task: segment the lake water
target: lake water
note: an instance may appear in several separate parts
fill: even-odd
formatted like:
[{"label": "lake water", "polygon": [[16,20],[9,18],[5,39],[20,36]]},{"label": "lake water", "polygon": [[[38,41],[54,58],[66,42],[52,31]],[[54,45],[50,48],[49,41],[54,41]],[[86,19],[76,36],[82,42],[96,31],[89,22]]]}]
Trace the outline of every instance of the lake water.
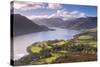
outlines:
[{"label": "lake water", "polygon": [[19,59],[25,55],[27,55],[28,54],[26,50],[28,46],[30,46],[32,43],[40,41],[53,40],[58,39],[58,40],[62,39],[67,40],[73,38],[73,36],[79,33],[80,33],[80,32],[76,30],[72,30],[66,29],[55,28],[55,30],[53,31],[46,31],[33,33],[20,36],[14,37],[14,60],[15,60]]}]

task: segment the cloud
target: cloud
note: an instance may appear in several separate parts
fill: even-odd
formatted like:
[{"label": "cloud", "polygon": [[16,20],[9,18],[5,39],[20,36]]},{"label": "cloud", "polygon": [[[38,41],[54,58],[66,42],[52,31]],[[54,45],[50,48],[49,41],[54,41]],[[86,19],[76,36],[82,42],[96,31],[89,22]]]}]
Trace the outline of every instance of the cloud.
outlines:
[{"label": "cloud", "polygon": [[61,4],[53,3],[47,3],[49,4],[45,3],[32,2],[28,1],[30,2],[20,1],[14,1],[14,8],[17,9],[25,10],[34,9],[45,9],[43,8],[48,9],[59,9],[63,8]]},{"label": "cloud", "polygon": [[19,9],[25,7],[27,5],[23,2],[21,2],[15,1],[14,3],[14,7],[15,9]]},{"label": "cloud", "polygon": [[61,4],[53,3],[48,3],[48,8],[51,9],[59,9],[63,8]]},{"label": "cloud", "polygon": [[78,18],[85,17],[87,17],[85,13],[77,11],[70,11],[60,10],[55,11],[57,12],[50,14],[52,15],[48,15],[36,16],[26,16],[31,19],[36,18],[62,18],[62,20],[66,20]]},{"label": "cloud", "polygon": [[71,12],[63,10],[57,10],[57,12],[49,16],[49,18],[57,17],[55,18],[59,17],[57,18],[63,18],[61,19],[66,20],[76,18],[86,17],[86,14],[82,12],[76,11],[71,11]]},{"label": "cloud", "polygon": [[[30,16],[26,16],[29,18],[62,18],[64,20],[72,19],[75,18],[86,17],[86,14],[77,10],[72,11],[68,11],[64,9],[62,5],[57,3],[41,3],[33,2],[27,1],[29,2],[21,1],[14,1],[14,8],[17,9],[25,11],[26,10],[30,10],[35,9],[33,10],[38,9],[45,9],[43,10],[48,9],[52,9],[52,11],[55,10],[53,11],[57,11],[56,12],[49,15],[50,14],[46,15],[48,14],[44,15],[46,14],[43,15],[37,16],[36,15]],[[66,7],[66,9],[67,9],[67,8]]]},{"label": "cloud", "polygon": [[70,14],[73,16],[81,17],[85,17],[86,16],[85,13],[77,11],[72,11]]},{"label": "cloud", "polygon": [[17,9],[27,10],[30,9],[35,9],[44,8],[45,6],[45,4],[43,3],[39,3],[35,2],[37,3],[31,2],[27,2],[19,1],[21,2],[17,1],[14,1],[14,8]]},{"label": "cloud", "polygon": [[39,16],[34,15],[30,16],[26,16],[27,18],[31,19],[40,18],[38,19],[43,18],[49,18],[49,16],[47,15],[41,15]]}]

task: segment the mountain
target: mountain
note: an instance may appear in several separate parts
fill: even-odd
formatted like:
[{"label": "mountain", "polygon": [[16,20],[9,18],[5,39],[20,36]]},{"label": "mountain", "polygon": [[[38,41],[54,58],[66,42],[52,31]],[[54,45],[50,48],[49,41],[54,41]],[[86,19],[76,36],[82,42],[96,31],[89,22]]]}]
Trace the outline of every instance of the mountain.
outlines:
[{"label": "mountain", "polygon": [[43,25],[50,27],[59,27],[64,25],[62,24],[66,21],[64,21],[60,18],[36,18],[31,20],[34,21],[36,24]]},{"label": "mountain", "polygon": [[97,17],[88,17],[84,18],[80,18],[67,20],[64,20],[60,18],[44,18],[40,19],[36,18],[38,19],[33,19],[33,21],[37,24],[44,25],[52,27],[66,28],[73,29],[84,29],[95,28],[97,25]]},{"label": "mountain", "polygon": [[13,35],[16,36],[30,33],[37,32],[51,30],[47,27],[42,25],[38,25],[36,24],[32,21],[27,18],[26,17],[19,14],[11,14],[11,18],[13,21],[12,20],[13,26]]},{"label": "mountain", "polygon": [[87,29],[96,28],[97,26],[97,17],[89,17],[85,18],[80,18],[73,20],[69,22],[66,23],[68,24],[64,24],[65,26],[65,28],[78,29]]}]

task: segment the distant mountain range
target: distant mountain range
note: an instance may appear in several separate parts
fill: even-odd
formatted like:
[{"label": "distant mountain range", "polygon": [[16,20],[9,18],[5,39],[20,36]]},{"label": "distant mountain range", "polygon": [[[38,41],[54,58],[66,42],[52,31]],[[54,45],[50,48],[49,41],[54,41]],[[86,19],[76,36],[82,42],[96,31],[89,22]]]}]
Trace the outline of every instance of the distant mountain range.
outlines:
[{"label": "distant mountain range", "polygon": [[52,30],[47,27],[42,25],[38,25],[24,16],[23,16],[19,14],[11,14],[11,17],[13,21],[12,24],[13,22],[13,35],[16,36],[30,33],[43,31]]},{"label": "distant mountain range", "polygon": [[48,28],[49,27],[55,27],[64,28],[67,29],[65,28],[70,29],[79,29],[77,30],[83,29],[87,29],[96,28],[97,26],[97,17],[92,17],[80,18],[68,20],[64,20],[60,18],[39,18],[33,19],[31,20],[26,17],[19,14],[11,14],[11,16],[13,20],[12,24],[13,22],[13,32],[14,36],[26,34],[36,32],[46,31],[51,30],[53,30]]},{"label": "distant mountain range", "polygon": [[56,27],[63,28],[76,29],[84,29],[95,28],[97,25],[97,17],[88,17],[84,18],[80,18],[68,20],[64,20],[60,18],[47,18],[37,19],[39,18],[35,19],[33,19],[31,20],[37,24],[42,25],[44,25],[50,27]]}]

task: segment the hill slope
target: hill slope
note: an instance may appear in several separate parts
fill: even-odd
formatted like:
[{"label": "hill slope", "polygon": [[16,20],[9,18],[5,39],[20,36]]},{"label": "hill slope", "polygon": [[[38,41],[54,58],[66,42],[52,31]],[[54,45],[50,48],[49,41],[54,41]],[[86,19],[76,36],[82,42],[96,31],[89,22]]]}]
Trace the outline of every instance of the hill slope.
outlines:
[{"label": "hill slope", "polygon": [[50,29],[46,27],[41,25],[41,26],[36,24],[24,16],[23,16],[19,14],[12,14],[11,17],[13,21],[12,20],[13,26],[13,28],[14,36],[26,34],[34,32],[37,32],[50,30]]},{"label": "hill slope", "polygon": [[64,20],[60,18],[44,18],[38,19],[40,18],[34,19],[33,20],[34,22],[41,25],[44,25],[52,27],[66,28],[73,29],[86,29],[95,28],[97,25],[97,17],[88,17],[84,18],[80,18],[68,20]]},{"label": "hill slope", "polygon": [[62,63],[77,62],[92,61],[96,61],[97,59],[97,30],[96,28],[94,29],[89,29],[86,31],[82,33],[75,35],[73,39],[67,40],[51,40],[39,42],[34,43],[27,48],[27,53],[28,51],[29,55],[24,56],[18,60],[15,61],[15,65],[28,65],[32,64],[32,65],[36,64],[34,65],[39,64],[47,64]]},{"label": "hill slope", "polygon": [[89,17],[85,18],[79,18],[74,20],[70,22],[66,22],[69,24],[64,24],[67,26],[65,28],[78,29],[88,29],[95,28],[97,25],[97,17]]}]

